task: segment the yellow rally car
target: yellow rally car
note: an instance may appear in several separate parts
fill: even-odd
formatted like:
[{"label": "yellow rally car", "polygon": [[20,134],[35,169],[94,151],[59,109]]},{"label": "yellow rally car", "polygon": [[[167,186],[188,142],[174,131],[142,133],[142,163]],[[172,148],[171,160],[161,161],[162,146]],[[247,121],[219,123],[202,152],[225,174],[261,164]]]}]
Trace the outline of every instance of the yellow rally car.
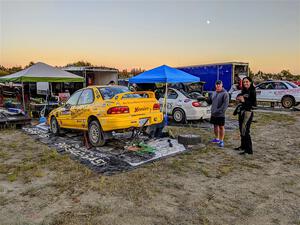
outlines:
[{"label": "yellow rally car", "polygon": [[111,136],[111,131],[122,131],[143,126],[143,125],[147,126],[157,124],[162,122],[163,116],[160,110],[160,106],[153,92],[130,92],[128,88],[123,86],[89,86],[89,87],[78,90],[71,96],[64,106],[58,108],[50,112],[47,123],[50,124],[51,133],[58,134],[61,128],[84,130],[88,131],[89,142],[94,146],[103,146]]}]

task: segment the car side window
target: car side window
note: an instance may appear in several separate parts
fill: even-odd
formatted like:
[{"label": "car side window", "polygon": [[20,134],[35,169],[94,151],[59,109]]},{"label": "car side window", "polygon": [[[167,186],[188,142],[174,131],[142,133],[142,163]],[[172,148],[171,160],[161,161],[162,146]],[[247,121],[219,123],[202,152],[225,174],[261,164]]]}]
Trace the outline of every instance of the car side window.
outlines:
[{"label": "car side window", "polygon": [[274,82],[274,89],[280,90],[281,89],[288,89],[286,85],[284,83],[280,82]]},{"label": "car side window", "polygon": [[273,83],[268,83],[270,84],[266,85],[266,89],[274,89],[274,87]]},{"label": "car side window", "polygon": [[93,90],[91,89],[85,89],[82,93],[79,98],[78,105],[90,104],[94,102],[94,97]]},{"label": "car side window", "polygon": [[259,85],[258,85],[257,89],[273,89],[273,87],[272,83],[268,82],[267,83],[263,83]]},{"label": "car side window", "polygon": [[77,104],[80,94],[81,96],[82,91],[78,91],[74,93],[69,99],[66,103],[67,104],[72,106]]},{"label": "car side window", "polygon": [[168,99],[175,99],[179,96],[178,95],[175,91],[171,90],[169,90],[168,93]]}]

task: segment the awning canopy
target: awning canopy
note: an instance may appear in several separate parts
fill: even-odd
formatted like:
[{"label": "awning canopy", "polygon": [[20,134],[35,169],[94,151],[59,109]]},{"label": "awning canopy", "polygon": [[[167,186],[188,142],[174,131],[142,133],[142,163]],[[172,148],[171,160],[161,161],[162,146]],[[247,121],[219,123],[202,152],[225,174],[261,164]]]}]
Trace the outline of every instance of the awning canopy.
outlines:
[{"label": "awning canopy", "polygon": [[84,82],[84,78],[80,76],[67,72],[46,64],[41,62],[39,62],[23,70],[13,74],[1,77],[0,78],[0,82]]},{"label": "awning canopy", "polygon": [[166,65],[163,65],[144,72],[136,76],[129,79],[130,84],[131,83],[180,83],[180,82],[184,83],[195,82],[199,82],[200,78],[197,77],[180,70],[170,67]]}]

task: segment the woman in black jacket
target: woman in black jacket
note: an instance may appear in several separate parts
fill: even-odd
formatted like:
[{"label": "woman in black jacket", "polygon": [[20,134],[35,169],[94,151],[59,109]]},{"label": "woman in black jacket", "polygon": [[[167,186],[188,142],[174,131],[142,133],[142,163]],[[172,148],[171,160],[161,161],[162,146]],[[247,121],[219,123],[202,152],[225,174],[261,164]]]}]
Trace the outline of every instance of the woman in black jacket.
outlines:
[{"label": "woman in black jacket", "polygon": [[245,77],[242,81],[242,89],[241,93],[237,96],[237,99],[240,103],[240,109],[238,114],[239,120],[239,126],[241,139],[241,143],[240,147],[234,149],[237,150],[242,150],[244,151],[239,154],[253,154],[252,143],[250,133],[250,128],[253,117],[253,113],[252,109],[256,106],[256,91],[251,78],[249,77]]}]

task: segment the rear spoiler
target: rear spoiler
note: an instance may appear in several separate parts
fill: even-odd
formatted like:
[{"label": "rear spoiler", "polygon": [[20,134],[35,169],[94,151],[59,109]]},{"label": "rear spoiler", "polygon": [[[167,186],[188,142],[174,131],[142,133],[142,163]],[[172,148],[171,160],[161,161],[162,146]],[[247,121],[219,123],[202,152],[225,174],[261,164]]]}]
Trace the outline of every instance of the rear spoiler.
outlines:
[{"label": "rear spoiler", "polygon": [[144,98],[155,98],[155,93],[151,91],[138,91],[134,92],[127,92],[121,93],[116,95],[113,99],[117,100],[118,99],[120,100],[121,99],[125,96],[131,94],[139,94]]}]

